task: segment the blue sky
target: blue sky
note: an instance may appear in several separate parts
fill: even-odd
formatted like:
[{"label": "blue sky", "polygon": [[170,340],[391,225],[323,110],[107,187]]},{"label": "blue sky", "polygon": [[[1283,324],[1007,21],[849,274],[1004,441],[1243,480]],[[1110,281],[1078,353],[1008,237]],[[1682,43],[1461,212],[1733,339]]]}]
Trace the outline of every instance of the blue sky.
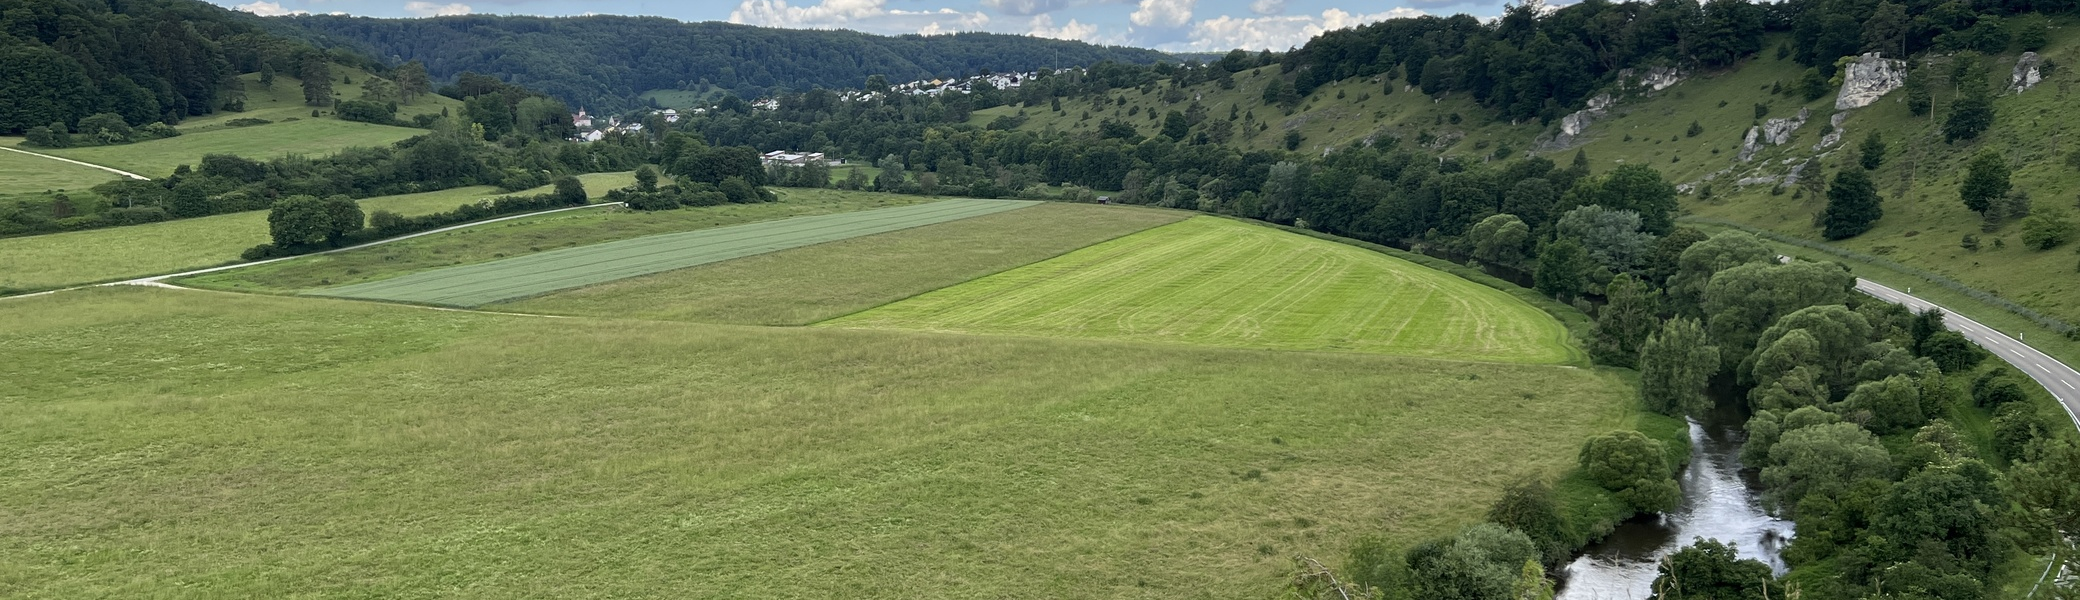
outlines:
[{"label": "blue sky", "polygon": [[470,13],[487,14],[574,15],[594,13],[661,16],[690,21],[726,21],[770,27],[848,29],[884,34],[986,31],[1023,34],[1179,51],[1217,51],[1235,48],[1280,49],[1299,44],[1322,31],[1348,27],[1391,17],[1464,12],[1484,16],[1499,13],[1500,0],[798,0],[694,0],[681,2],[637,0],[277,0],[211,0],[219,4],[264,15],[310,12],[385,17],[421,17]]}]

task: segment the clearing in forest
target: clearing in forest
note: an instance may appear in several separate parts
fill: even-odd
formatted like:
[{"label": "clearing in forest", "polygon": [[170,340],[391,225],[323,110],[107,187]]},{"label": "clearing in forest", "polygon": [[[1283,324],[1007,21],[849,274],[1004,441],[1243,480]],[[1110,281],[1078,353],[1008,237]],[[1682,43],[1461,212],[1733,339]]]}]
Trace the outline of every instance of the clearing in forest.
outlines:
[{"label": "clearing in forest", "polygon": [[841,327],[914,329],[971,333],[1161,340],[1210,345],[1309,350],[1335,350],[1515,362],[1567,362],[1575,357],[1563,325],[1533,306],[1497,290],[1369,250],[1221,218],[1202,216],[1095,245],[1075,252],[824,323]]},{"label": "clearing in forest", "polygon": [[950,200],[926,204],[799,218],[653,236],[551,251],[485,263],[441,269],[394,278],[308,292],[317,295],[462,306],[474,306],[792,248],[956,220],[1026,207],[1038,202],[997,200]]}]

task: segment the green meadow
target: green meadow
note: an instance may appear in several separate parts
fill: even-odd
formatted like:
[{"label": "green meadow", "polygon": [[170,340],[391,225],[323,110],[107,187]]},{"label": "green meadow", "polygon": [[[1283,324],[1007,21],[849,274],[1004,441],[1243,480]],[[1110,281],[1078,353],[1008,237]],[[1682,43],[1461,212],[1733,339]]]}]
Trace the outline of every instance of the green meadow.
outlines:
[{"label": "green meadow", "polygon": [[0,199],[10,196],[31,194],[40,195],[45,192],[83,192],[94,186],[122,177],[110,172],[21,153],[0,150]]},{"label": "green meadow", "polygon": [[253,127],[215,128],[170,138],[120,145],[38,150],[49,154],[115,168],[154,178],[168,177],[182,164],[195,165],[205,154],[228,154],[260,159],[297,155],[327,155],[348,147],[383,147],[427,132],[420,129],[344,121],[327,118],[306,118]]},{"label": "green meadow", "polygon": [[0,368],[0,472],[10,473],[0,492],[0,596],[21,597],[146,596],[437,596],[474,598],[673,595],[685,597],[1076,598],[1270,597],[1284,585],[1294,554],[1334,560],[1356,536],[1379,534],[1402,545],[1472,523],[1510,480],[1569,469],[1582,437],[1629,424],[1631,396],[1622,378],[1596,369],[1429,360],[1376,354],[1274,351],[1126,341],[826,328],[768,328],[634,320],[490,315],[338,300],[143,288],[95,288],[13,300],[0,315],[0,345],[14,350]]},{"label": "green meadow", "polygon": [[[488,262],[514,256],[646,236],[801,216],[829,214],[930,202],[934,198],[815,189],[775,189],[782,201],[762,204],[733,204],[666,211],[644,212],[608,208],[564,212],[512,220],[414,238],[352,251],[313,256],[230,271],[183,278],[177,283],[213,289],[273,293],[290,293],[377,280],[441,268]],[[588,183],[588,191],[605,191]]]},{"label": "green meadow", "polygon": [[1539,309],[1497,290],[1372,251],[1223,218],[1202,216],[1095,245],[1051,259],[824,323],[829,326],[1114,339],[1156,340],[1218,346],[1371,352],[1419,356],[1522,362],[1566,362],[1578,357],[1563,326]]},{"label": "green meadow", "polygon": [[485,307],[492,310],[568,315],[764,325],[804,325],[858,311],[1056,256],[1085,246],[1185,218],[1189,213],[1141,208],[1082,204],[1047,203],[1030,208],[764,254],[565,291]]},{"label": "green meadow", "polygon": [[[245,249],[268,241],[267,211],[251,211],[130,226],[0,239],[0,293],[20,292],[169,273],[236,262]],[[386,210],[409,216],[452,210],[456,206],[502,195],[489,185],[426,193],[370,198],[358,201],[365,213]],[[595,199],[610,189],[629,185],[633,179],[631,172],[589,174],[581,177]],[[521,193],[544,193],[546,187]]]},{"label": "green meadow", "polygon": [[808,216],[656,235],[540,252],[485,263],[447,268],[398,277],[306,292],[314,295],[470,307],[783,250],[1032,207],[1038,202],[977,199],[953,199],[921,204],[833,214]]}]

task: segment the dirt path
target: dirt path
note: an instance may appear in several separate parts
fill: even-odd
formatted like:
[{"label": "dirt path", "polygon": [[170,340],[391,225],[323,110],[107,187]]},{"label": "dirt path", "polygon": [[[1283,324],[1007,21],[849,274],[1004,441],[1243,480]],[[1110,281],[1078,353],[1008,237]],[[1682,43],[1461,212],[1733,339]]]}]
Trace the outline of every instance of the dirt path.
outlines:
[{"label": "dirt path", "polygon": [[0,146],[0,150],[4,150],[87,167],[102,170],[132,179],[149,181],[150,178],[137,174],[108,167],[60,157],[8,147]]}]

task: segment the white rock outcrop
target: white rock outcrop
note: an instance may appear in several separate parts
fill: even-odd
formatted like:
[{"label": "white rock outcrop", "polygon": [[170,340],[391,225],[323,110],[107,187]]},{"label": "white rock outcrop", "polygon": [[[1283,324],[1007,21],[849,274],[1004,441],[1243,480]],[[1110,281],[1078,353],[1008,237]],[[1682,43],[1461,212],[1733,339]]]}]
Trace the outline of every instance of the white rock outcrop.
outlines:
[{"label": "white rock outcrop", "polygon": [[1740,161],[1746,162],[1766,146],[1781,145],[1788,142],[1792,134],[1810,119],[1810,110],[1803,107],[1795,118],[1776,118],[1765,121],[1762,125],[1750,128],[1744,139],[1742,149],[1738,157]]},{"label": "white rock outcrop", "polygon": [[1846,112],[1836,112],[1830,118],[1830,131],[1813,147],[1813,151],[1821,151],[1838,143],[1843,139],[1845,132],[1842,125],[1848,115]]},{"label": "white rock outcrop", "polygon": [[1837,98],[1835,108],[1842,111],[1870,105],[1886,94],[1904,85],[1905,61],[1884,58],[1877,52],[1862,54],[1858,59],[1848,64],[1844,71],[1842,86]]},{"label": "white rock outcrop", "polygon": [[2011,75],[2010,89],[2018,93],[2032,88],[2042,81],[2040,65],[2042,60],[2036,52],[2025,52],[2018,60]]},{"label": "white rock outcrop", "polygon": [[1585,108],[1563,117],[1561,125],[1561,131],[1564,136],[1578,136],[1596,119],[1606,114],[1609,107],[1615,103],[1615,99],[1608,93],[1604,93],[1589,99]]},{"label": "white rock outcrop", "polygon": [[[1652,91],[1660,91],[1680,82],[1683,78],[1680,71],[1670,67],[1657,66],[1647,69],[1644,73],[1638,74],[1638,85]],[[1634,72],[1628,68],[1622,75],[1626,78],[1632,77]]]}]

